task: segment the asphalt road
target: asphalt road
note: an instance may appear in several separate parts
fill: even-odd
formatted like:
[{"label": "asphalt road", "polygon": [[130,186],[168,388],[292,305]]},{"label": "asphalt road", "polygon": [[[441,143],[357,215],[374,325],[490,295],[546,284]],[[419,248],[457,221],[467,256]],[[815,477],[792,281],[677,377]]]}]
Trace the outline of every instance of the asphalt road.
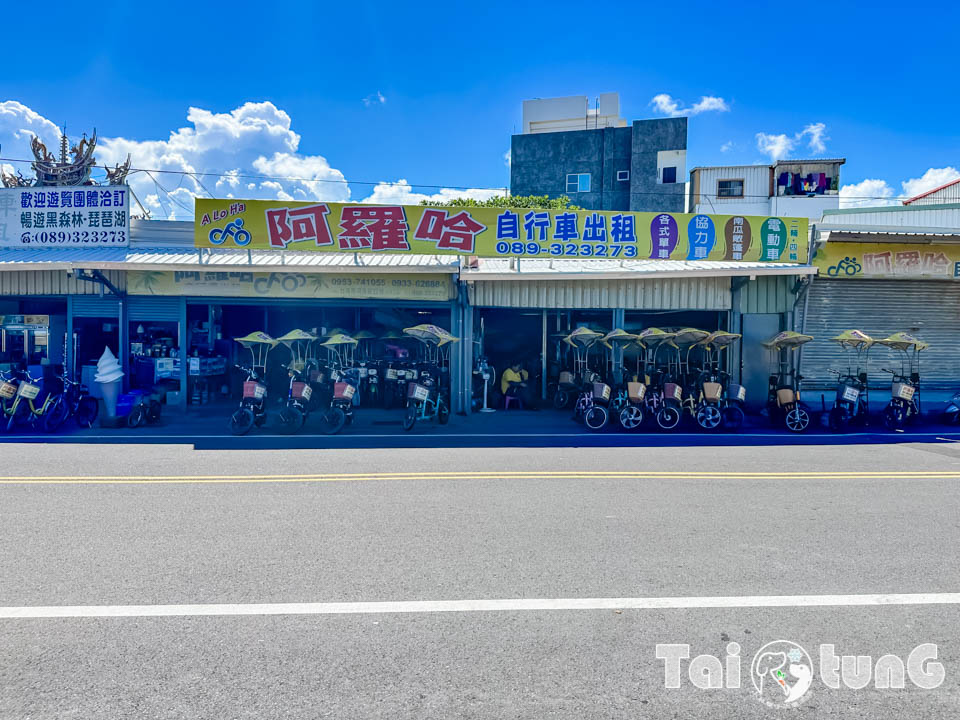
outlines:
[{"label": "asphalt road", "polygon": [[[960,567],[955,558],[960,532],[960,443],[797,447],[571,448],[300,450],[195,450],[191,445],[3,445],[0,478],[0,718],[780,718],[785,711],[765,705],[752,685],[751,659],[769,641],[790,640],[809,652],[816,677],[794,711],[805,717],[937,718],[960,717]],[[839,655],[907,657],[919,644],[935,643],[945,679],[934,689],[923,689],[907,678],[904,689],[827,687],[818,648],[829,642]],[[683,660],[680,689],[667,688],[657,644],[688,644],[690,656],[714,655],[725,668],[734,642],[740,649],[741,688],[698,689]]]}]

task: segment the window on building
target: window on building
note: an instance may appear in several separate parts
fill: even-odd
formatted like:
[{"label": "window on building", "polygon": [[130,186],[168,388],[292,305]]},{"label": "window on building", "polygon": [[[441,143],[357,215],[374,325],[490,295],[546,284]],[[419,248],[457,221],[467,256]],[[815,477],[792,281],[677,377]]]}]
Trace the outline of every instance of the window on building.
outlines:
[{"label": "window on building", "polygon": [[566,191],[567,193],[590,192],[591,188],[591,175],[588,173],[581,173],[577,174],[567,174]]},{"label": "window on building", "polygon": [[718,180],[717,187],[717,197],[740,198],[744,196],[744,179],[727,179],[725,180]]},{"label": "window on building", "polygon": [[630,170],[619,170],[616,177],[617,181],[628,181],[630,177]]},{"label": "window on building", "polygon": [[673,166],[668,167],[664,167],[662,170],[662,184],[675,184],[677,181],[677,168]]}]

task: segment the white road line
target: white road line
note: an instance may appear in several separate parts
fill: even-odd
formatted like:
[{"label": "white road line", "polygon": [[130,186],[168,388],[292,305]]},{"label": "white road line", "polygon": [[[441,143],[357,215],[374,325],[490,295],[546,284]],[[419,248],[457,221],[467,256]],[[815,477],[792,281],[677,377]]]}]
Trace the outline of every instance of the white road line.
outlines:
[{"label": "white road line", "polygon": [[59,606],[0,607],[0,619],[101,618],[141,617],[314,615],[481,612],[504,612],[582,610],[639,610],[768,608],[933,605],[960,605],[960,593],[921,593],[917,594],[879,594],[695,597],[603,598],[523,599],[478,599],[474,600],[236,604]]}]

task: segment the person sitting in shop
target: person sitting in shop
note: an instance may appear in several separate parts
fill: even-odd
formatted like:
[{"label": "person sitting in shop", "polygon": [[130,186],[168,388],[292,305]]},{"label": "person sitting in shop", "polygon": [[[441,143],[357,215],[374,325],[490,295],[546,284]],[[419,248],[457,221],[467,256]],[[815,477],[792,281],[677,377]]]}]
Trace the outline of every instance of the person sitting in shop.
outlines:
[{"label": "person sitting in shop", "polygon": [[523,367],[521,361],[514,361],[503,373],[501,379],[501,391],[504,397],[514,397],[519,398],[523,407],[533,409],[534,407],[531,394],[527,382],[530,374]]}]

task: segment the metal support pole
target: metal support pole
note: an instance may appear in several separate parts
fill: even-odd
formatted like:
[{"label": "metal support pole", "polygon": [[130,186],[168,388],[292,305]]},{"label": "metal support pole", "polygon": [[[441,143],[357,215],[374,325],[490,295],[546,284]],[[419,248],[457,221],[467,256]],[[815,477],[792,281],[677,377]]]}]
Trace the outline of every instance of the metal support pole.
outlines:
[{"label": "metal support pole", "polygon": [[548,332],[547,309],[542,309],[542,326],[541,349],[541,399],[546,401],[547,395],[547,362],[548,340]]},{"label": "metal support pole", "polygon": [[187,307],[186,298],[180,298],[178,334],[180,370],[179,372],[180,388],[178,408],[181,412],[185,411],[188,397],[188,375],[189,363],[188,350],[189,334],[187,322]]}]

